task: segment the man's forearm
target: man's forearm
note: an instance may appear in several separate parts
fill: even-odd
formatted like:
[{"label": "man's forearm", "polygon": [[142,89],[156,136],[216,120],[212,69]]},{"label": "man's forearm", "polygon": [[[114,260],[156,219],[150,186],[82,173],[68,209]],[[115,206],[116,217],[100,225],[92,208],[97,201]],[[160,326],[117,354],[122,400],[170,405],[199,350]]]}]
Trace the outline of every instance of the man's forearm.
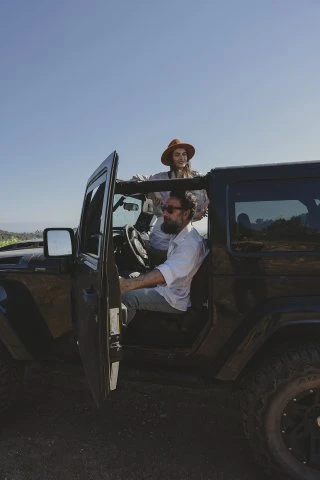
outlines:
[{"label": "man's forearm", "polygon": [[134,278],[127,279],[121,278],[120,283],[121,294],[132,290],[144,288],[152,287],[156,285],[163,284],[166,282],[161,272],[157,269],[152,270],[152,271]]}]

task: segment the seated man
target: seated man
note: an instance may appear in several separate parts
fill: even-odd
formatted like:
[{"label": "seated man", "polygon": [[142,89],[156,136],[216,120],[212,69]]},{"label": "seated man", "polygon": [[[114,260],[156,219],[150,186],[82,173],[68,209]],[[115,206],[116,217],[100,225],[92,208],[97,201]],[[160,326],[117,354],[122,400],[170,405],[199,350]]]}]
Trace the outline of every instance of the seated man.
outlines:
[{"label": "seated man", "polygon": [[196,210],[196,198],[192,192],[171,192],[166,204],[162,208],[164,220],[162,226],[163,232],[174,235],[170,241],[166,261],[148,273],[129,279],[120,278],[120,285],[122,296],[122,302],[126,305],[128,313],[127,324],[131,321],[135,315],[137,310],[145,310],[180,314],[186,311],[190,304],[190,289],[191,281],[207,254],[208,250],[204,240],[191,224],[192,218]]}]

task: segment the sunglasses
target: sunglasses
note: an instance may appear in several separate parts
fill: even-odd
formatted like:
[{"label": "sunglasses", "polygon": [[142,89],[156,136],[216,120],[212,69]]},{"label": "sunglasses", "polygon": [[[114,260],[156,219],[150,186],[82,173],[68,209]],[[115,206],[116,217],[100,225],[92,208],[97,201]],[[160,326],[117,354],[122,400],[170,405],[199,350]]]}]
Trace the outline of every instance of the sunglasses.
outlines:
[{"label": "sunglasses", "polygon": [[166,211],[170,214],[171,214],[175,211],[173,210],[184,210],[184,208],[182,207],[176,207],[171,205],[167,206],[163,205],[161,207],[162,212]]}]

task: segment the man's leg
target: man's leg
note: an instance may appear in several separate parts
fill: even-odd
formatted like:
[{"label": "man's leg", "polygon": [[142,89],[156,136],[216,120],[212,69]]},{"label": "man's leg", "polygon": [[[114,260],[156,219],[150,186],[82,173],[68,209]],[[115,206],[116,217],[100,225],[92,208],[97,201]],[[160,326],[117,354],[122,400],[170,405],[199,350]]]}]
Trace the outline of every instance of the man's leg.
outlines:
[{"label": "man's leg", "polygon": [[137,310],[143,310],[165,312],[170,313],[183,314],[183,312],[174,308],[165,300],[163,296],[158,293],[154,288],[144,288],[130,291],[122,295],[122,302],[126,305],[127,309],[127,324],[132,320],[135,315]]}]

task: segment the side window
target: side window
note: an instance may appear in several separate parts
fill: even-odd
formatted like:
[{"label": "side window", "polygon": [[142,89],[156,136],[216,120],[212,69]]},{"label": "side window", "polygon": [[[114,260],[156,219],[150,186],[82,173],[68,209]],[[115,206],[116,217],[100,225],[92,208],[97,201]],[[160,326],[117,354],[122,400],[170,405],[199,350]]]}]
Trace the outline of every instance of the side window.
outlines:
[{"label": "side window", "polygon": [[192,226],[197,230],[199,234],[205,238],[208,238],[208,219],[209,218],[205,217],[204,218],[198,221],[192,223]]},{"label": "side window", "polygon": [[99,256],[100,250],[100,240],[102,236],[101,226],[104,195],[106,184],[105,180],[101,183],[93,186],[92,190],[88,190],[85,200],[81,229],[80,252],[96,256]]},{"label": "side window", "polygon": [[320,181],[312,179],[302,179],[304,180],[268,181],[244,182],[230,186],[229,193],[230,232],[231,242],[231,249],[236,252],[243,252],[252,253],[257,252],[320,251],[320,191]]}]

